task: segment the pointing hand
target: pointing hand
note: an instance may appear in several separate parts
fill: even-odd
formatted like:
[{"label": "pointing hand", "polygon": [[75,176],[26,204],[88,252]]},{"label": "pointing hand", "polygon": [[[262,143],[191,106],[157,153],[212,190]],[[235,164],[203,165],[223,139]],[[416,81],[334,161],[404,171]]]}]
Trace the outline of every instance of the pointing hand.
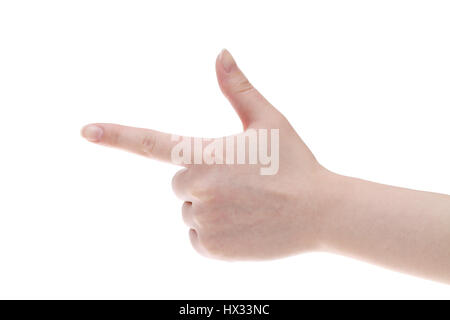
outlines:
[{"label": "pointing hand", "polygon": [[[312,248],[317,245],[320,228],[320,199],[321,179],[326,171],[319,164],[288,122],[250,83],[238,67],[228,51],[223,50],[216,60],[217,77],[221,89],[236,111],[242,122],[244,131],[239,134],[210,141],[186,137],[179,138],[157,131],[103,123],[91,124],[83,128],[82,133],[85,138],[92,142],[107,146],[115,147],[156,159],[185,166],[173,177],[173,188],[177,196],[183,200],[182,215],[185,222],[190,228],[190,237],[193,245],[201,254],[226,259],[259,259],[283,256]],[[214,142],[218,149],[208,157],[208,146],[213,149]],[[261,163],[262,158],[266,158],[266,163]]]},{"label": "pointing hand", "polygon": [[156,131],[102,123],[88,125],[81,131],[84,137],[95,143],[119,148],[160,160],[184,166],[173,178],[173,188],[177,196],[183,200],[182,215],[185,222],[190,228],[190,237],[195,250],[207,256],[228,260],[274,258],[311,250],[326,250],[357,257],[403,271],[443,281],[450,282],[450,196],[393,187],[338,175],[327,170],[320,165],[289,123],[250,83],[238,67],[229,52],[224,49],[217,59],[216,69],[219,85],[242,121],[244,130],[238,134],[212,140],[178,137]]}]

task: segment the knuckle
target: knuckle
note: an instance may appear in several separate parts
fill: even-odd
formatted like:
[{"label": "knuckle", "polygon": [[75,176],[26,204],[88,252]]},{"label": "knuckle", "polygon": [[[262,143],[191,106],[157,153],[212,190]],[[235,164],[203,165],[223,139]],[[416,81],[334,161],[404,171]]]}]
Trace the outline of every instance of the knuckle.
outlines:
[{"label": "knuckle", "polygon": [[239,93],[245,93],[243,94],[249,93],[255,90],[253,86],[248,80],[249,79],[243,78],[245,79],[242,79],[238,82],[236,90]]},{"label": "knuckle", "polygon": [[178,184],[179,181],[181,177],[186,171],[188,169],[183,169],[178,171],[177,171],[173,177],[172,180],[172,185],[173,187]]},{"label": "knuckle", "polygon": [[213,203],[216,201],[221,190],[221,186],[215,181],[210,177],[205,176],[192,184],[192,191],[198,198],[202,200],[202,203],[208,204],[209,203]]},{"label": "knuckle", "polygon": [[173,177],[171,182],[172,188],[175,193],[187,190],[183,190],[189,187],[186,185],[186,181],[188,181],[187,177],[185,176],[188,174],[189,170],[188,168],[184,168],[184,169],[178,171]]},{"label": "knuckle", "polygon": [[198,186],[194,185],[191,190],[192,195],[203,203],[210,203],[215,201],[216,197],[216,196],[215,192],[211,189],[204,186]]},{"label": "knuckle", "polygon": [[143,136],[141,140],[141,150],[144,155],[146,155],[151,156],[154,152],[156,144],[156,137],[152,135],[147,134]]},{"label": "knuckle", "polygon": [[208,186],[207,182],[202,177],[198,177],[194,180],[190,180],[190,190],[192,194],[195,198],[200,199],[203,201],[209,198],[211,194],[211,190]]}]

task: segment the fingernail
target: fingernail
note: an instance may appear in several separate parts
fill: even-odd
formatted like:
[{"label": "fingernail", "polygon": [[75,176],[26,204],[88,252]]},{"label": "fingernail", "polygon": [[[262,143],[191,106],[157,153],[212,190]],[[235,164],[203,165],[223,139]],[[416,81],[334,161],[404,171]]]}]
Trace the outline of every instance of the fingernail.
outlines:
[{"label": "fingernail", "polygon": [[82,129],[81,133],[83,137],[92,142],[99,142],[103,134],[103,129],[95,125],[87,125]]},{"label": "fingernail", "polygon": [[223,49],[220,54],[219,56],[219,60],[221,63],[224,69],[227,73],[231,71],[231,70],[236,64],[235,60],[233,58],[229,52],[225,49]]}]

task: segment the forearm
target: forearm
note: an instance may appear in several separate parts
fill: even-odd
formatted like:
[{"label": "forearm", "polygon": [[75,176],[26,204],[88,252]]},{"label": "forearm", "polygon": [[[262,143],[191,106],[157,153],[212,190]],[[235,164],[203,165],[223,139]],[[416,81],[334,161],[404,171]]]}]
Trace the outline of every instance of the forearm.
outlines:
[{"label": "forearm", "polygon": [[450,283],[450,196],[446,195],[412,190],[384,185],[358,179],[331,174],[327,175],[326,184],[327,196],[325,205],[327,209],[322,230],[323,243],[326,250],[360,258],[371,262],[402,271]]}]

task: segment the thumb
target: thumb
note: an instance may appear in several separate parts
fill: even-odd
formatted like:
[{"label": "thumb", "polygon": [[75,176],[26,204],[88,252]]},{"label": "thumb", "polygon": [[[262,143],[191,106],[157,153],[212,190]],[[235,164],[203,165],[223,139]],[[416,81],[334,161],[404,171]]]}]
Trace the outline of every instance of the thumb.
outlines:
[{"label": "thumb", "polygon": [[278,111],[255,89],[238,67],[235,61],[229,52],[224,48],[216,59],[216,72],[219,85],[223,93],[234,107],[242,122],[245,129],[253,124],[257,122],[262,122],[263,120],[277,115]]}]

